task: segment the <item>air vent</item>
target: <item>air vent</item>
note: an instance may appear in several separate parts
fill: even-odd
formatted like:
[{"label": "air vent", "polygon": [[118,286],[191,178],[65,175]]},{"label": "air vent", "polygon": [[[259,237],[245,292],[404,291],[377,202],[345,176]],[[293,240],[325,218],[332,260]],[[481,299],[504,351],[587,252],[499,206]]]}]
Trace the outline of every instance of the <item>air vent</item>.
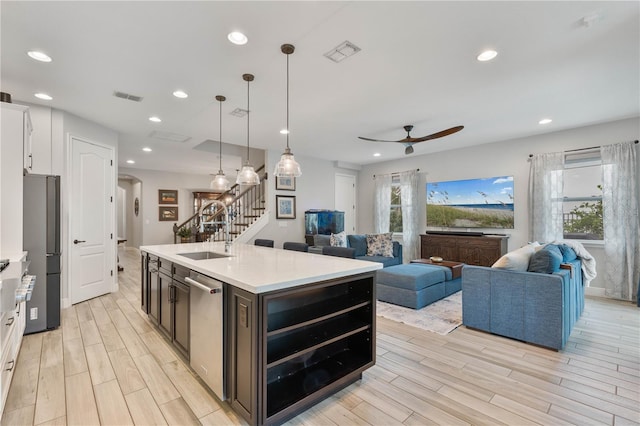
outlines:
[{"label": "air vent", "polygon": [[191,137],[179,134],[169,132],[161,131],[152,131],[149,135],[149,137],[159,139],[175,142],[183,143],[191,139]]},{"label": "air vent", "polygon": [[118,91],[114,91],[113,94],[116,97],[136,102],[141,102],[143,99],[143,97],[130,94],[123,92]]},{"label": "air vent", "polygon": [[346,41],[341,44],[328,52],[324,54],[324,56],[336,63],[340,62],[345,59],[355,54],[362,49],[348,41]]},{"label": "air vent", "polygon": [[248,111],[245,109],[239,108],[237,108],[230,112],[230,115],[232,115],[236,117],[244,117],[247,115]]}]

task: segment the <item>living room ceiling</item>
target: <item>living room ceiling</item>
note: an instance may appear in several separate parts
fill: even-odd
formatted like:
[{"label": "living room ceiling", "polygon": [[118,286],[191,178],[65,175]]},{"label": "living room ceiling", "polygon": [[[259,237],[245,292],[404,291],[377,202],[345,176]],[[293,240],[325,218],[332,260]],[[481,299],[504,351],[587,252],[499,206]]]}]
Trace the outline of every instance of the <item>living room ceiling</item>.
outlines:
[{"label": "living room ceiling", "polygon": [[[251,148],[284,150],[286,138],[279,133],[286,123],[286,58],[279,45],[291,42],[297,49],[290,57],[290,145],[295,155],[365,164],[405,157],[403,145],[361,141],[357,136],[397,140],[407,136],[401,126],[413,124],[412,136],[419,137],[458,125],[466,126],[460,133],[414,145],[416,155],[551,132],[640,115],[640,2],[565,2],[301,2],[187,1],[161,2],[1,2],[1,86],[14,100],[52,106],[116,130],[120,135],[119,166],[215,174],[218,164],[216,153],[192,149],[206,140],[218,141],[218,93],[228,97],[223,106],[223,142],[246,147],[247,119],[230,115],[231,110],[247,107],[247,88],[241,74],[255,74],[251,89]],[[362,50],[336,64],[323,55],[347,40]],[[233,45],[226,39],[230,31],[243,31],[250,41],[244,46]],[[49,63],[36,62],[26,55],[29,50],[43,51],[54,59]],[[475,57],[486,49],[495,49],[499,54],[493,61],[479,62]],[[188,137],[183,143],[148,136],[153,132]],[[114,90],[143,97],[140,103],[114,97]],[[45,92],[54,98],[45,102],[34,97],[37,92]],[[180,100],[171,94],[179,88],[190,95]],[[537,124],[542,118],[552,118],[551,124]],[[151,116],[161,117],[162,123],[149,122]],[[125,163],[128,158],[137,161],[133,167]],[[149,153],[141,152],[144,146],[154,149]]]}]

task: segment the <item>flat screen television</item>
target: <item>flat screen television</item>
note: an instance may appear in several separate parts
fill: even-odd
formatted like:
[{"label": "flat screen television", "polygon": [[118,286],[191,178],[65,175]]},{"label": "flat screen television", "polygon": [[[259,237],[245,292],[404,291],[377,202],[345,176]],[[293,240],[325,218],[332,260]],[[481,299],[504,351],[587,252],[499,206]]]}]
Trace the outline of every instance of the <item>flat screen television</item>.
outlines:
[{"label": "flat screen television", "polygon": [[498,176],[489,178],[435,182],[427,182],[426,187],[426,223],[428,227],[455,228],[489,228],[514,229],[514,183],[513,176]]}]

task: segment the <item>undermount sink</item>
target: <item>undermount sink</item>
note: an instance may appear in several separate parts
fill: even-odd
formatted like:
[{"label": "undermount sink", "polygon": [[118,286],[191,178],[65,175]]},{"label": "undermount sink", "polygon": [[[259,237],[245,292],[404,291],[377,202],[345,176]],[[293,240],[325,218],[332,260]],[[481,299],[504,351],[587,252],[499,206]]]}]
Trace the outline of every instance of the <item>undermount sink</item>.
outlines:
[{"label": "undermount sink", "polygon": [[187,257],[194,260],[202,260],[222,258],[226,258],[231,256],[208,251],[202,251],[204,252],[181,253],[177,254],[181,256]]}]

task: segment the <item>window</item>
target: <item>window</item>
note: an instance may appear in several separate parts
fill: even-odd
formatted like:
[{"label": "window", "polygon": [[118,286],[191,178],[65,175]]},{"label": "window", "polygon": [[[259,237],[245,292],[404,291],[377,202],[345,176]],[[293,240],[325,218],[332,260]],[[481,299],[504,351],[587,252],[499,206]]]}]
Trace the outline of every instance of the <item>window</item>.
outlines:
[{"label": "window", "polygon": [[391,192],[390,221],[390,232],[399,233],[403,233],[402,221],[401,192],[400,181],[400,177],[395,175],[392,177]]},{"label": "window", "polygon": [[565,239],[604,240],[602,198],[602,165],[599,151],[589,151],[565,155],[565,167],[563,179],[563,235]]}]

